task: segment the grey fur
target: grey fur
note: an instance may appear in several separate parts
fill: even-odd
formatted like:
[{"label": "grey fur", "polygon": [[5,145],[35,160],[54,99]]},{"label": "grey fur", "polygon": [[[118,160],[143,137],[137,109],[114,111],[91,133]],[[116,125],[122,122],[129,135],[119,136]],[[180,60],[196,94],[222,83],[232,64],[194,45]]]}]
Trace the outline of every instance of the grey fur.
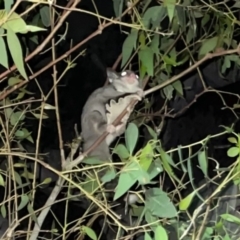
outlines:
[{"label": "grey fur", "polygon": [[[106,105],[110,99],[116,99],[128,93],[134,93],[138,92],[141,96],[143,91],[139,86],[138,80],[137,83],[132,85],[131,84],[127,84],[122,80],[122,76],[114,71],[108,69],[107,73],[109,80],[111,80],[109,85],[100,88],[94,91],[89,97],[83,109],[81,120],[83,144],[83,152],[89,149],[95,142],[107,129],[109,125],[106,113]],[[111,133],[106,137],[105,141],[103,141],[87,156],[97,156],[101,160],[106,161],[110,161],[110,155],[109,146],[113,141],[120,134],[116,132],[115,133]],[[120,129],[117,126],[116,131]]]}]

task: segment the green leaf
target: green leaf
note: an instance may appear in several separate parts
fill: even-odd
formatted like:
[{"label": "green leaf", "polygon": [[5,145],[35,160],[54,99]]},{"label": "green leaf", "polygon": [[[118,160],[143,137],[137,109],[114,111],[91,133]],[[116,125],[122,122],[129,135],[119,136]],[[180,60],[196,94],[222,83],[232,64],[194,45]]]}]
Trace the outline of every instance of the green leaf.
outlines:
[{"label": "green leaf", "polygon": [[14,177],[16,182],[17,182],[20,187],[22,186],[22,179],[19,174],[15,171],[14,172]]},{"label": "green leaf", "polygon": [[10,120],[11,125],[14,126],[20,121],[23,121],[25,118],[25,114],[23,112],[19,111],[15,112],[11,115]]},{"label": "green leaf", "polygon": [[175,81],[172,85],[173,87],[176,91],[176,92],[182,96],[183,96],[183,90],[181,81],[177,80],[179,81]]},{"label": "green leaf", "polygon": [[139,166],[137,162],[136,161],[132,161],[123,168],[122,171],[120,175],[118,184],[115,190],[114,201],[116,200],[124,194],[137,182],[139,175]]},{"label": "green leaf", "polygon": [[1,174],[0,175],[0,186],[5,186],[5,182]]},{"label": "green leaf", "polygon": [[37,26],[29,25],[27,25],[26,28],[26,32],[34,32],[45,31],[48,30]]},{"label": "green leaf", "polygon": [[124,2],[124,0],[114,0],[113,2],[114,10],[116,17],[119,17],[122,13],[123,6]]},{"label": "green leaf", "polygon": [[209,14],[205,14],[201,21],[201,26],[203,27],[208,23],[210,19],[210,15]]},{"label": "green leaf", "polygon": [[[13,12],[7,20],[1,27],[7,30],[11,29],[14,33],[26,33],[26,25],[25,21],[21,18],[21,16],[14,12]],[[4,10],[0,10],[0,15],[1,15],[4,17],[0,19],[6,19],[7,15],[7,14]]]},{"label": "green leaf", "polygon": [[6,208],[4,204],[2,204],[1,209],[1,215],[4,217],[2,218],[6,218]]},{"label": "green leaf", "polygon": [[[13,109],[9,107],[7,108],[5,108],[5,113],[7,117],[7,119],[11,119],[10,118],[13,112]],[[7,103],[7,105],[9,104],[11,103]]]},{"label": "green leaf", "polygon": [[194,27],[190,25],[187,32],[186,42],[189,43],[190,43],[195,36],[195,31]]},{"label": "green leaf", "polygon": [[45,113],[41,114],[43,115],[35,113],[31,112],[34,116],[35,117],[38,119],[48,119],[48,117]]},{"label": "green leaf", "polygon": [[158,225],[158,221],[159,219],[153,215],[150,211],[145,209],[145,218],[146,222],[151,226],[149,227],[153,230],[151,231],[155,231],[155,229],[156,229]]},{"label": "green leaf", "polygon": [[149,126],[148,125],[144,125],[147,127],[148,131],[151,136],[151,138],[152,136],[154,140],[157,140],[158,138],[156,131]]},{"label": "green leaf", "polygon": [[186,11],[184,7],[182,6],[177,5],[175,6],[176,12],[178,14],[176,14],[178,22],[179,26],[180,25],[183,32],[186,32],[186,26],[187,28],[186,19]]},{"label": "green leaf", "polygon": [[125,159],[129,158],[130,155],[125,145],[121,144],[118,145],[114,148],[113,153],[116,153],[121,159]]},{"label": "green leaf", "polygon": [[27,137],[26,138],[29,142],[34,143],[33,139],[31,135],[30,135]]},{"label": "green leaf", "polygon": [[14,2],[14,0],[4,0],[5,11],[8,12],[11,10],[11,7]]},{"label": "green leaf", "polygon": [[[46,178],[41,182],[41,186],[42,185],[48,184],[52,182],[52,180],[49,176],[48,178]],[[45,186],[44,185],[44,187],[45,187]]]},{"label": "green leaf", "polygon": [[238,147],[230,147],[232,148],[228,149],[227,154],[229,157],[237,157],[235,156],[239,155],[240,152]]},{"label": "green leaf", "polygon": [[229,137],[228,140],[230,143],[237,144],[237,139],[234,137]]},{"label": "green leaf", "polygon": [[219,37],[217,36],[215,37],[213,37],[208,39],[204,41],[203,41],[202,45],[199,50],[199,58],[201,58],[201,57],[206,55],[208,53],[212,51],[216,48],[218,41]]},{"label": "green leaf", "polygon": [[171,166],[175,166],[175,165],[172,160],[170,156],[169,156],[161,147],[159,151],[161,155],[162,164],[164,169],[168,174],[168,175],[174,179],[179,183],[182,185],[181,181],[178,179],[173,170]]},{"label": "green leaf", "polygon": [[150,179],[151,180],[157,176],[158,174],[159,176],[159,173],[163,172],[163,169],[161,163],[159,159],[156,159],[150,166],[148,170]]},{"label": "green leaf", "polygon": [[6,68],[10,67],[8,65],[8,57],[5,43],[2,37],[0,35],[0,53],[1,51],[0,58],[0,64],[4,66]]},{"label": "green leaf", "polygon": [[233,8],[240,8],[240,2],[237,0],[236,0],[235,4],[231,7]]},{"label": "green leaf", "polygon": [[205,151],[200,151],[198,154],[198,161],[201,169],[205,177],[209,176],[208,175],[208,161],[206,155],[206,151],[204,150]]},{"label": "green leaf", "polygon": [[40,8],[40,14],[42,22],[45,27],[49,27],[51,25],[50,10],[49,6],[45,6],[47,5],[43,6],[44,7]]},{"label": "green leaf", "polygon": [[17,209],[17,211],[21,210],[22,209],[27,205],[29,201],[29,197],[26,195],[21,195],[21,201]]},{"label": "green leaf", "polygon": [[183,199],[180,201],[179,205],[179,209],[182,211],[186,211],[190,205],[195,195],[195,191],[192,192],[192,193],[188,195]]},{"label": "green leaf", "polygon": [[178,151],[179,161],[181,165],[182,171],[185,173],[187,173],[187,170],[183,161],[182,152],[181,145],[178,146]]},{"label": "green leaf", "polygon": [[24,138],[24,132],[22,130],[18,130],[15,132],[15,136],[19,138]]},{"label": "green leaf", "polygon": [[132,29],[130,34],[128,35],[123,44],[122,49],[122,58],[121,69],[124,66],[130,57],[135,46],[136,49],[136,43],[138,35],[138,30],[134,29]]},{"label": "green leaf", "polygon": [[154,156],[154,152],[151,144],[148,142],[146,146],[143,148],[139,157],[139,163],[142,169],[146,171],[148,171],[149,168],[152,162]]},{"label": "green leaf", "polygon": [[33,132],[30,132],[25,128],[20,129],[24,132],[24,138],[29,138],[30,137],[31,139],[31,133]]},{"label": "green leaf", "polygon": [[222,219],[227,220],[225,221],[233,222],[239,225],[240,225],[240,218],[237,217],[233,215],[227,213],[225,214],[220,215]]},{"label": "green leaf", "polygon": [[86,164],[93,165],[103,164],[103,162],[96,157],[88,157],[84,158],[82,162]]},{"label": "green leaf", "polygon": [[231,67],[231,62],[229,56],[225,56],[223,57],[224,61],[221,68],[221,73],[224,74],[225,73],[227,69]]},{"label": "green leaf", "polygon": [[167,9],[169,20],[171,22],[174,16],[175,8],[176,4],[176,0],[163,0],[163,7],[164,5]]},{"label": "green leaf", "polygon": [[23,57],[22,50],[20,43],[17,36],[16,35],[10,28],[7,31],[7,40],[9,49],[14,62],[18,70],[25,79],[27,79],[27,76],[24,67]]},{"label": "green leaf", "polygon": [[149,8],[148,8],[146,12],[144,13],[143,20],[142,20],[145,27],[148,28],[152,22],[152,27],[150,28],[154,29],[159,26],[159,23],[165,18],[166,14],[166,9],[162,6],[157,6]]},{"label": "green leaf", "polygon": [[152,240],[151,236],[146,232],[145,231],[144,240]]},{"label": "green leaf", "polygon": [[10,77],[8,80],[8,84],[9,86],[13,86],[21,82],[22,82],[22,80],[16,77]]},{"label": "green leaf", "polygon": [[97,188],[98,190],[99,186],[97,179],[92,179],[94,178],[87,177],[85,182],[81,183],[80,184],[82,188],[90,194],[91,194],[96,191]]},{"label": "green leaf", "polygon": [[126,146],[130,154],[131,156],[133,152],[135,147],[138,140],[139,132],[137,126],[133,123],[129,123],[127,128],[125,132],[125,138]]},{"label": "green leaf", "polygon": [[34,210],[32,207],[33,206],[29,203],[27,206],[27,209],[30,215],[34,222],[38,224],[37,218]]},{"label": "green leaf", "polygon": [[164,240],[168,240],[168,236],[166,230],[160,225],[159,224],[155,230],[154,234],[155,238],[153,239],[157,240],[161,240],[159,239]]},{"label": "green leaf", "polygon": [[138,52],[139,58],[140,60],[142,65],[145,67],[147,72],[149,76],[153,76],[154,74],[153,59],[154,57],[152,49],[146,46],[145,46]]},{"label": "green leaf", "polygon": [[158,34],[154,34],[154,36],[151,42],[150,48],[154,54],[158,57],[159,55],[159,45],[160,35]]},{"label": "green leaf", "polygon": [[164,192],[159,188],[153,188],[146,190],[145,195],[146,196],[145,205],[146,209],[150,211],[153,215],[162,218],[172,218],[177,216],[177,211],[175,207],[166,193]]},{"label": "green leaf", "polygon": [[81,229],[82,227],[82,231],[84,231],[88,236],[89,237],[93,240],[97,240],[97,236],[95,232],[93,232],[95,231],[90,228],[86,226],[82,226]]},{"label": "green leaf", "polygon": [[105,176],[101,177],[102,182],[105,183],[112,181],[114,178],[115,180],[116,174],[116,173],[115,169],[111,167],[112,168],[108,169],[108,171],[103,175]]}]

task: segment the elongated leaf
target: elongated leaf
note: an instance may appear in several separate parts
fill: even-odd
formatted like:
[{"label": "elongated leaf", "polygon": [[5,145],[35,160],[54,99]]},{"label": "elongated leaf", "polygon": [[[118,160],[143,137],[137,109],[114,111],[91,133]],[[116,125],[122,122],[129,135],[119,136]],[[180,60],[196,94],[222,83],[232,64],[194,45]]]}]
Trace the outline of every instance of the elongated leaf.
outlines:
[{"label": "elongated leaf", "polygon": [[40,14],[42,22],[45,27],[49,27],[51,23],[50,20],[50,11],[49,6],[45,6],[47,5],[43,6],[44,7],[40,8]]},{"label": "elongated leaf", "polygon": [[34,210],[32,207],[33,206],[29,203],[27,206],[27,209],[30,215],[34,222],[38,224],[38,220]]},{"label": "elongated leaf", "polygon": [[199,58],[201,58],[201,57],[206,55],[208,53],[212,51],[216,48],[218,41],[219,37],[217,36],[215,37],[213,37],[208,39],[203,42],[201,48],[199,50]]},{"label": "elongated leaf", "polygon": [[[4,217],[2,218],[6,218],[6,208],[4,204],[1,206],[1,215]],[[1,221],[2,221],[2,220],[1,219]]]},{"label": "elongated leaf", "polygon": [[25,79],[27,79],[27,77],[24,66],[22,50],[20,43],[17,36],[16,35],[11,29],[10,27],[7,31],[7,38],[8,46],[10,50],[11,55],[16,66],[18,70]]},{"label": "elongated leaf", "polygon": [[29,25],[27,25],[26,28],[26,32],[34,32],[45,31],[48,30],[37,26]]},{"label": "elongated leaf", "polygon": [[159,59],[159,46],[160,36],[159,34],[155,34],[151,42],[151,43],[150,47],[152,51],[155,55],[158,61]]},{"label": "elongated leaf", "polygon": [[196,193],[194,190],[193,192],[188,195],[183,199],[182,199],[179,204],[179,208],[182,212],[183,211],[187,210],[191,203]]},{"label": "elongated leaf", "polygon": [[141,49],[138,54],[139,54],[139,57],[141,62],[149,76],[153,76],[153,60],[154,54],[151,48],[147,47],[145,47]]},{"label": "elongated leaf", "polygon": [[119,17],[122,13],[123,6],[124,0],[114,0],[113,2],[114,10],[116,17]]},{"label": "elongated leaf", "polygon": [[0,13],[2,17],[7,19],[7,21],[2,25],[2,28],[6,29],[7,31],[10,27],[12,31],[16,33],[26,33],[26,25],[25,21],[21,18],[21,16],[14,12],[8,17],[8,19],[7,17],[8,14],[3,10],[0,10]]},{"label": "elongated leaf", "polygon": [[11,6],[14,2],[14,0],[4,0],[5,11],[8,12],[11,10]]},{"label": "elongated leaf", "polygon": [[133,28],[131,32],[125,40],[122,47],[122,56],[123,54],[121,66],[122,68],[126,63],[130,57],[132,52],[134,48],[135,46],[136,48],[136,43],[138,34],[138,30],[134,29]]},{"label": "elongated leaf", "polygon": [[17,209],[18,211],[22,209],[27,205],[29,201],[29,197],[26,195],[21,195],[21,201]]},{"label": "elongated leaf", "polygon": [[149,142],[142,150],[139,158],[139,163],[143,170],[148,171],[149,168],[152,162],[154,154],[152,146]]},{"label": "elongated leaf", "polygon": [[5,186],[5,182],[1,174],[0,175],[0,186]]},{"label": "elongated leaf", "polygon": [[206,156],[206,151],[204,150],[205,151],[200,151],[198,154],[198,161],[201,169],[204,174],[205,177],[209,176],[208,175],[208,160]]},{"label": "elongated leaf", "polygon": [[165,7],[166,7],[168,12],[168,16],[170,21],[171,22],[174,16],[176,1],[177,0],[164,0],[163,2]]},{"label": "elongated leaf", "polygon": [[133,161],[131,162],[123,168],[122,172],[120,175],[118,184],[116,188],[114,197],[114,201],[120,197],[128,191],[136,182],[139,176],[139,173],[140,171],[138,163],[135,161]]},{"label": "elongated leaf", "polygon": [[125,134],[125,139],[127,148],[130,154],[131,156],[133,152],[136,145],[138,139],[139,133],[137,126],[133,123],[130,123],[127,128]]},{"label": "elongated leaf", "polygon": [[8,58],[7,54],[6,47],[5,43],[2,37],[0,35],[0,54],[1,52],[0,57],[0,64],[4,66],[6,68],[8,68]]}]

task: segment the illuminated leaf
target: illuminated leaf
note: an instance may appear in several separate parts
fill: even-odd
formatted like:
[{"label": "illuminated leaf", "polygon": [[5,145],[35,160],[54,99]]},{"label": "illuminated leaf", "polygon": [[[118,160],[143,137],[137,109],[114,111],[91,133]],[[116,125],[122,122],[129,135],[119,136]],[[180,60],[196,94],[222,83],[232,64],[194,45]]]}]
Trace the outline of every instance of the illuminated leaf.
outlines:
[{"label": "illuminated leaf", "polygon": [[17,209],[18,211],[22,209],[27,205],[29,201],[29,197],[26,195],[21,195],[21,201]]},{"label": "illuminated leaf", "polygon": [[8,80],[8,84],[9,86],[13,86],[20,82],[22,82],[22,80],[16,77],[10,77]]},{"label": "illuminated leaf", "polygon": [[10,28],[7,31],[7,40],[9,49],[14,62],[18,70],[25,79],[27,79],[27,77],[24,66],[22,50],[20,43],[17,36],[16,35]]},{"label": "illuminated leaf", "polygon": [[240,151],[238,147],[230,147],[232,148],[228,149],[227,154],[229,157],[237,157],[235,156],[239,155]]},{"label": "illuminated leaf", "polygon": [[0,53],[1,51],[0,58],[0,64],[4,66],[6,68],[8,68],[8,57],[5,43],[2,37],[0,35]]},{"label": "illuminated leaf", "polygon": [[193,192],[180,201],[179,205],[179,209],[182,211],[183,211],[187,210],[191,203],[195,195],[195,191],[193,191]]},{"label": "illuminated leaf", "polygon": [[136,43],[138,34],[138,30],[134,29],[132,29],[130,34],[128,35],[123,44],[122,49],[122,60],[121,67],[123,67],[126,63],[130,57],[134,48],[135,46],[136,48]]},{"label": "illuminated leaf", "polygon": [[2,29],[3,28],[7,30],[11,29],[13,32],[18,33],[26,33],[26,25],[25,21],[21,18],[21,16],[14,12],[7,18],[7,13],[3,10],[0,10],[0,11],[2,18],[0,19],[8,18],[7,19],[7,21],[2,25]]},{"label": "illuminated leaf", "polygon": [[155,240],[161,240],[159,239],[164,240],[168,240],[168,236],[166,230],[160,225],[158,225],[155,230],[154,235],[155,239],[154,237]]},{"label": "illuminated leaf", "polygon": [[82,227],[82,231],[84,231],[88,236],[89,237],[93,240],[97,240],[97,236],[95,232],[93,232],[95,231],[90,228],[86,226],[82,226],[81,229]]},{"label": "illuminated leaf", "polygon": [[129,123],[127,128],[125,132],[125,140],[127,148],[130,154],[131,156],[133,152],[135,147],[138,140],[139,132],[137,126],[133,123]]}]

